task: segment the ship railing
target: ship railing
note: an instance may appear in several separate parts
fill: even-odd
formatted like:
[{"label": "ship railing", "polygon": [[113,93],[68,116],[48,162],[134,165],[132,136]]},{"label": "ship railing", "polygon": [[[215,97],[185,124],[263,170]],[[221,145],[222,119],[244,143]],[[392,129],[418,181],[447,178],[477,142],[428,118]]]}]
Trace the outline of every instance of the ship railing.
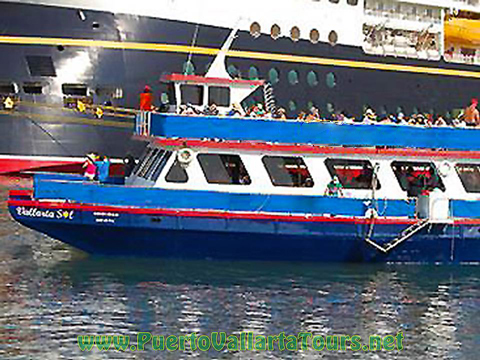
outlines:
[{"label": "ship railing", "polygon": [[137,135],[144,136],[150,136],[151,131],[151,112],[143,111],[142,111],[137,114],[136,119],[135,131]]}]

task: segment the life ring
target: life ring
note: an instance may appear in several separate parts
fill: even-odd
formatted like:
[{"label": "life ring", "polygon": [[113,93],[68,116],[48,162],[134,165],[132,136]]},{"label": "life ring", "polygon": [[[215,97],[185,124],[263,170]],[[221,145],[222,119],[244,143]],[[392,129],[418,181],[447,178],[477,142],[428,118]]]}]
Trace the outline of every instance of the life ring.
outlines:
[{"label": "life ring", "polygon": [[181,166],[185,167],[189,165],[192,161],[194,157],[194,153],[191,149],[185,148],[180,150],[179,150],[177,154],[177,160],[180,164]]},{"label": "life ring", "polygon": [[451,165],[449,162],[445,161],[444,162],[440,164],[438,168],[438,172],[442,177],[446,177],[450,171],[451,169]]}]

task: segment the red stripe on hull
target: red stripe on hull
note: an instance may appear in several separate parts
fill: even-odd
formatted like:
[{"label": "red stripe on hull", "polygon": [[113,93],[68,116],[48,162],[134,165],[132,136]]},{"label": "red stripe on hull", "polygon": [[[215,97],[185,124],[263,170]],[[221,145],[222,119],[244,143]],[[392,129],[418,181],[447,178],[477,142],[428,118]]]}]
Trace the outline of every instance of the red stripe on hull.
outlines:
[{"label": "red stripe on hull", "polygon": [[480,151],[457,151],[435,150],[408,149],[398,148],[384,148],[338,147],[311,145],[279,144],[249,141],[223,141],[180,139],[160,138],[155,138],[135,136],[135,138],[147,141],[153,140],[158,144],[165,147],[183,147],[200,148],[223,149],[253,151],[276,152],[311,154],[356,155],[373,156],[404,157],[443,158],[448,159],[480,159]]},{"label": "red stripe on hull", "polygon": [[13,158],[0,158],[0,174],[5,175],[18,174],[30,171],[47,171],[58,172],[81,173],[83,162],[73,161],[65,161],[42,159],[37,159],[33,158],[29,159]]}]

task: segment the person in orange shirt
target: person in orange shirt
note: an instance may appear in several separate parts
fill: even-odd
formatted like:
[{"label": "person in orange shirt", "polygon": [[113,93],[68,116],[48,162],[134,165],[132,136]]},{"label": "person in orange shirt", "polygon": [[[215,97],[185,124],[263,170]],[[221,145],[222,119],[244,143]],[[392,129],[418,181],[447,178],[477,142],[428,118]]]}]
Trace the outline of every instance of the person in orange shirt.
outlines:
[{"label": "person in orange shirt", "polygon": [[153,109],[153,95],[152,90],[150,86],[146,85],[143,92],[140,95],[140,110],[143,111],[152,111]]},{"label": "person in orange shirt", "polygon": [[480,116],[479,112],[477,108],[478,102],[479,101],[475,98],[471,100],[471,105],[467,107],[464,111],[463,119],[468,126],[476,126],[480,125]]}]

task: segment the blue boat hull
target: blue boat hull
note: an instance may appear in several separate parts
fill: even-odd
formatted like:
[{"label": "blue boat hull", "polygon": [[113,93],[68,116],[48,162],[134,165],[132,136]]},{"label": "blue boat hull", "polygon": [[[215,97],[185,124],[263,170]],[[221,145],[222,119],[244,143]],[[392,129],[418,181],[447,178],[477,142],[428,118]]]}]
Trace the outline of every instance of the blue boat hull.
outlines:
[{"label": "blue boat hull", "polygon": [[[386,262],[409,263],[471,263],[480,260],[480,225],[470,224],[461,225],[431,224],[386,254],[364,241],[370,225],[367,221],[355,221],[351,218],[335,219],[292,221],[285,219],[262,219],[226,217],[220,214],[209,217],[198,217],[195,212],[161,215],[150,213],[108,212],[92,209],[81,210],[43,209],[35,205],[34,209],[55,218],[34,217],[28,211],[29,207],[10,203],[10,212],[15,219],[27,227],[39,231],[89,253],[97,255],[154,257],[188,259],[253,260],[331,262]],[[374,226],[373,240],[381,245],[389,242],[410,225],[403,223],[380,223]]]}]

